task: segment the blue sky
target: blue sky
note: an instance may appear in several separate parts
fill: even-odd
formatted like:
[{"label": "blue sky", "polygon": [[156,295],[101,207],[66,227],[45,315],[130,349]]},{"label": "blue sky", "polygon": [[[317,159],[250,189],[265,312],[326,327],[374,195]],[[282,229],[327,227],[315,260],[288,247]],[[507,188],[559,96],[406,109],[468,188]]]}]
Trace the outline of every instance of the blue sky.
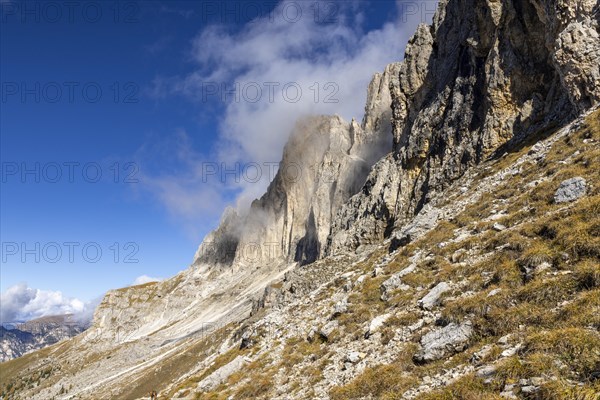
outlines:
[{"label": "blue sky", "polygon": [[[70,9],[62,2],[2,1],[0,34],[2,191],[0,195],[2,258],[0,273],[4,319],[29,317],[76,309],[112,288],[130,285],[138,276],[169,277],[188,266],[203,236],[216,225],[226,204],[242,208],[263,192],[270,177],[265,167],[258,182],[244,180],[242,172],[247,165],[278,163],[282,148],[296,119],[306,114],[337,113],[346,118],[361,118],[368,80],[388,63],[401,59],[404,46],[417,23],[430,19],[435,3],[382,1],[336,2],[214,1],[74,2]],[[303,91],[300,101],[292,101],[281,90],[292,82]],[[239,173],[217,178],[221,169],[237,169]],[[207,173],[216,165],[217,175]],[[267,98],[272,86],[274,99]]]}]

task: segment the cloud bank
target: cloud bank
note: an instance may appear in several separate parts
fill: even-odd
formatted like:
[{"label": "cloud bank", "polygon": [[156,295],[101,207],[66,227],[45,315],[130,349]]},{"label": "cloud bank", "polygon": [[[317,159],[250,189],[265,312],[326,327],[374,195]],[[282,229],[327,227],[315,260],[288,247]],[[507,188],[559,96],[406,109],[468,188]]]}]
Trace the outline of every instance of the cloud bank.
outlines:
[{"label": "cloud bank", "polygon": [[94,311],[100,299],[93,300],[87,303],[75,298],[70,298],[65,296],[59,291],[50,291],[31,288],[24,282],[10,287],[4,292],[0,294],[0,322],[5,323],[19,321],[26,321],[45,316],[70,314],[74,314],[75,318],[83,322],[87,322],[91,321]]}]

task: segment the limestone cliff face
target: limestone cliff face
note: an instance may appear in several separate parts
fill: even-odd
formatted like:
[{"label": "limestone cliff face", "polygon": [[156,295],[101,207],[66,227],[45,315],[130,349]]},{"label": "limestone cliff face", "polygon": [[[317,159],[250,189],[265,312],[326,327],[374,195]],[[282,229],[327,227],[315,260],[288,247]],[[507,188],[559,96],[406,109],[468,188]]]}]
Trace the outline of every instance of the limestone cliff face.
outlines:
[{"label": "limestone cliff face", "polygon": [[208,236],[198,252],[194,262],[240,267],[287,261],[311,262],[326,254],[334,254],[379,241],[404,224],[422,208],[432,196],[445,188],[472,166],[533,134],[552,123],[559,124],[600,102],[600,46],[598,2],[593,0],[564,1],[447,0],[441,2],[432,26],[421,25],[407,46],[403,62],[389,65],[383,74],[376,74],[369,86],[364,118],[361,124],[345,122],[338,117],[313,117],[299,122],[284,152],[280,171],[264,196],[253,204],[247,216],[240,217],[227,212],[220,227]]},{"label": "limestone cliff face", "polygon": [[255,266],[275,265],[284,262],[310,263],[322,256],[327,245],[332,219],[343,204],[362,187],[373,164],[392,149],[391,105],[390,80],[398,71],[399,64],[390,64],[382,74],[376,74],[369,85],[364,119],[360,125],[354,120],[348,123],[338,116],[319,116],[306,118],[298,122],[285,148],[279,171],[264,196],[254,202],[246,216],[240,217],[232,210],[226,211],[219,227],[205,238],[195,257],[195,264],[206,264],[240,268]]},{"label": "limestone cliff face", "polygon": [[563,122],[600,102],[600,46],[598,22],[598,1],[586,0],[573,1],[448,0],[441,2],[432,26],[420,26],[407,47],[405,58],[391,82],[394,152],[376,164],[361,192],[343,206],[333,223],[329,253],[335,253],[367,243],[377,242],[405,223],[427,203],[433,194],[438,193],[472,166],[493,155],[502,155],[503,145],[516,143],[546,127]]}]

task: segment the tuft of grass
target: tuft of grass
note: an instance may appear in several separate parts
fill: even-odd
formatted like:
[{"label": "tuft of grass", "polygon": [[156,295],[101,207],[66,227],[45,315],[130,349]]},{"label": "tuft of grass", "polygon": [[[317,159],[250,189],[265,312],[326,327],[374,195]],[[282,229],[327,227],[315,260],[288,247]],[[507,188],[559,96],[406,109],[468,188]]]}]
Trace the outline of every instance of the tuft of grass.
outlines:
[{"label": "tuft of grass", "polygon": [[418,382],[417,378],[403,374],[396,365],[391,364],[389,365],[381,365],[368,368],[360,375],[348,384],[343,386],[335,387],[329,393],[331,400],[342,400],[361,399],[367,397],[381,399],[400,399],[403,392],[407,390]]},{"label": "tuft of grass", "polygon": [[600,288],[586,292],[580,293],[578,297],[568,304],[558,312],[556,323],[564,327],[580,327],[600,330]]},{"label": "tuft of grass", "polygon": [[587,381],[591,378],[591,374],[600,368],[600,333],[589,329],[579,328],[566,328],[564,329],[557,329],[532,335],[526,342],[525,349],[525,354],[540,353],[550,355],[557,358],[566,365],[566,369],[563,373],[571,374],[580,381]]},{"label": "tuft of grass", "polygon": [[551,247],[548,243],[536,240],[529,243],[529,244],[523,252],[519,260],[519,264],[524,267],[530,268],[534,268],[544,263],[554,264],[558,256],[556,249]]},{"label": "tuft of grass", "polygon": [[273,379],[265,374],[262,374],[256,377],[252,377],[251,381],[244,384],[235,392],[235,399],[252,399],[259,398],[268,394],[274,385]]},{"label": "tuft of grass", "polygon": [[592,385],[578,386],[574,385],[563,379],[549,382],[542,386],[537,394],[539,400],[552,400],[556,399],[573,400],[598,400],[600,397],[600,383],[596,383]]},{"label": "tuft of grass", "polygon": [[392,400],[393,399],[400,399],[402,394],[410,388],[418,384],[418,378],[411,374],[415,367],[412,361],[412,355],[417,349],[417,345],[413,343],[408,343],[393,364],[379,365],[365,368],[361,374],[345,385],[334,387],[329,393],[331,400],[346,400],[366,398],[372,398]]},{"label": "tuft of grass", "polygon": [[478,378],[471,374],[460,378],[443,389],[423,394],[417,397],[418,400],[500,400],[504,400],[505,398],[494,392],[494,388],[484,383],[482,379]]},{"label": "tuft of grass", "polygon": [[543,277],[537,278],[527,284],[517,291],[516,298],[518,301],[531,303],[536,305],[548,307],[549,308],[554,307],[561,302],[571,298],[577,292],[578,286],[577,281],[573,277],[566,275],[551,278]]}]

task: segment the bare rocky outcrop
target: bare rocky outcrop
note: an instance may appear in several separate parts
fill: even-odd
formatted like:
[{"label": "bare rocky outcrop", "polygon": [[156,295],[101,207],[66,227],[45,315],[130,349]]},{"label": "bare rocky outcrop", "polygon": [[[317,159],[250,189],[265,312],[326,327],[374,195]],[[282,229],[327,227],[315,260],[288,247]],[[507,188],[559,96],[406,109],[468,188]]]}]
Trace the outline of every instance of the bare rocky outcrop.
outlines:
[{"label": "bare rocky outcrop", "polygon": [[600,102],[600,43],[598,31],[598,3],[591,0],[565,1],[499,1],[447,0],[441,2],[432,27],[421,25],[409,43],[398,75],[391,80],[394,146],[394,152],[376,164],[362,190],[345,204],[333,222],[329,253],[333,254],[348,248],[379,241],[408,222],[434,196],[474,165],[491,156],[502,154],[505,148],[515,145],[543,129],[547,131]]}]

